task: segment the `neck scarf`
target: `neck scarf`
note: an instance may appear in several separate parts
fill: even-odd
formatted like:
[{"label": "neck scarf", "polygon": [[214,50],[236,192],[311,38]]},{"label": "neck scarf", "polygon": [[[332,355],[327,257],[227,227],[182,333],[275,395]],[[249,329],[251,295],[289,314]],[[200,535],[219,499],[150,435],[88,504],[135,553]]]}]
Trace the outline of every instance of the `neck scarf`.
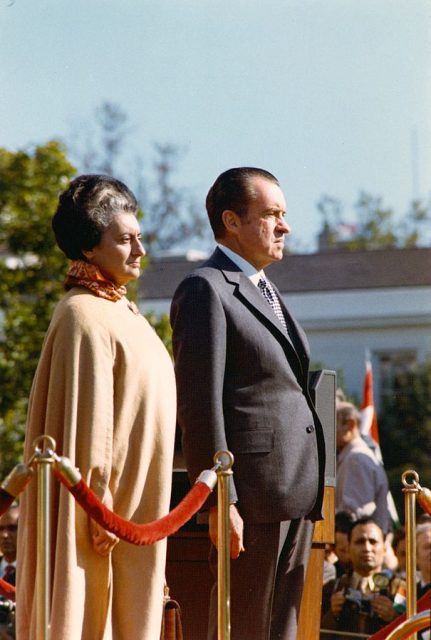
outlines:
[{"label": "neck scarf", "polygon": [[68,270],[65,283],[65,289],[68,290],[75,286],[81,286],[90,290],[95,295],[113,301],[118,301],[126,295],[128,289],[123,285],[117,285],[105,277],[97,266],[81,260],[73,260]]}]

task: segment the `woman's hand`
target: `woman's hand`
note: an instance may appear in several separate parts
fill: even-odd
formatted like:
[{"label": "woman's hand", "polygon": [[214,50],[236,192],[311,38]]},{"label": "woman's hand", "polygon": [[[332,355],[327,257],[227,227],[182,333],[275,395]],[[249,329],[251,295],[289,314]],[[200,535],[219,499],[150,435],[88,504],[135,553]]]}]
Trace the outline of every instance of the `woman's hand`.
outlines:
[{"label": "woman's hand", "polygon": [[116,535],[109,532],[92,520],[91,520],[90,524],[90,528],[92,540],[93,548],[99,555],[104,556],[108,556],[113,549],[119,541],[119,539]]},{"label": "woman's hand", "polygon": [[[90,533],[94,550],[101,556],[108,556],[119,541],[119,538],[114,534],[109,532],[99,525],[94,520],[90,519]],[[112,511],[113,505],[113,500],[111,492],[107,490],[103,499],[103,504]]]}]

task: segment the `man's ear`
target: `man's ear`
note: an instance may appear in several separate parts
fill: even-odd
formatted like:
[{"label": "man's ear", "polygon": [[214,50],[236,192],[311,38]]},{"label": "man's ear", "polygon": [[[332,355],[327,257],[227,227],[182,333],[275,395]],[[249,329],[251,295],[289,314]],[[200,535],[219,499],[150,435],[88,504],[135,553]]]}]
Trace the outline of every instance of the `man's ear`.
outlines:
[{"label": "man's ear", "polygon": [[236,234],[238,229],[240,225],[239,217],[234,211],[230,210],[224,210],[222,214],[222,220],[225,227],[228,232],[232,234]]}]

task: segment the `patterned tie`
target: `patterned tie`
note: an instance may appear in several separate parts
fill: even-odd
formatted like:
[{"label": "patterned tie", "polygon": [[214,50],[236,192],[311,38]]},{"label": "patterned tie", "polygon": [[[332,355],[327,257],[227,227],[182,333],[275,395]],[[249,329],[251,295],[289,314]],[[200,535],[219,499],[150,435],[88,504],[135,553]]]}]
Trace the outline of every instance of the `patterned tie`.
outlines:
[{"label": "patterned tie", "polygon": [[282,311],[280,303],[278,297],[275,292],[272,286],[268,281],[263,278],[260,278],[257,285],[262,294],[268,303],[269,303],[277,317],[286,331],[287,332],[287,327],[284,315]]}]

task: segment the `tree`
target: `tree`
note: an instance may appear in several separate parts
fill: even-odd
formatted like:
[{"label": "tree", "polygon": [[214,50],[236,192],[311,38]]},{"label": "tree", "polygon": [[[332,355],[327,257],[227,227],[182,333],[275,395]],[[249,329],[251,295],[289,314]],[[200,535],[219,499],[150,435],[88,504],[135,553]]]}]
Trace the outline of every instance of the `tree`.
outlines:
[{"label": "tree", "polygon": [[363,191],[359,195],[354,207],[355,219],[354,223],[346,224],[343,219],[344,211],[340,200],[327,195],[323,196],[316,205],[322,216],[323,226],[319,238],[320,249],[324,251],[338,249],[350,251],[390,248],[409,248],[419,246],[425,242],[430,241],[425,232],[431,221],[431,204],[416,200],[412,202],[406,214],[399,221],[393,209],[385,206],[381,197],[377,197]]},{"label": "tree", "polygon": [[431,224],[431,202],[426,203],[416,199],[411,202],[410,207],[405,217],[402,221],[400,226],[404,244],[407,247],[416,247],[423,243],[426,238],[430,236],[429,232]]},{"label": "tree", "polygon": [[81,124],[79,132],[73,134],[70,149],[76,165],[84,172],[93,172],[107,173],[123,180],[134,192],[143,211],[142,229],[144,246],[150,254],[182,246],[191,240],[205,237],[209,227],[189,192],[185,188],[177,187],[174,180],[183,151],[177,145],[156,143],[151,147],[154,155],[151,172],[146,172],[146,164],[142,155],[133,152],[132,147],[128,144],[130,135],[136,128],[130,124],[126,112],[117,104],[105,101],[95,110],[95,123],[90,127]]},{"label": "tree", "polygon": [[66,269],[66,259],[56,246],[51,227],[51,219],[57,205],[58,195],[67,185],[75,170],[66,157],[64,146],[52,140],[45,145],[14,153],[0,148],[0,307],[2,311],[2,338],[0,342],[0,475],[9,471],[21,453],[27,402],[43,339],[54,307],[62,292],[62,275]]},{"label": "tree", "polygon": [[394,381],[394,393],[384,401],[379,417],[380,438],[385,466],[397,504],[400,515],[404,510],[401,489],[401,475],[405,470],[412,469],[419,473],[421,486],[431,488],[431,471],[429,461],[431,449],[431,358],[423,363],[416,366],[415,370],[405,371],[397,375]]}]

